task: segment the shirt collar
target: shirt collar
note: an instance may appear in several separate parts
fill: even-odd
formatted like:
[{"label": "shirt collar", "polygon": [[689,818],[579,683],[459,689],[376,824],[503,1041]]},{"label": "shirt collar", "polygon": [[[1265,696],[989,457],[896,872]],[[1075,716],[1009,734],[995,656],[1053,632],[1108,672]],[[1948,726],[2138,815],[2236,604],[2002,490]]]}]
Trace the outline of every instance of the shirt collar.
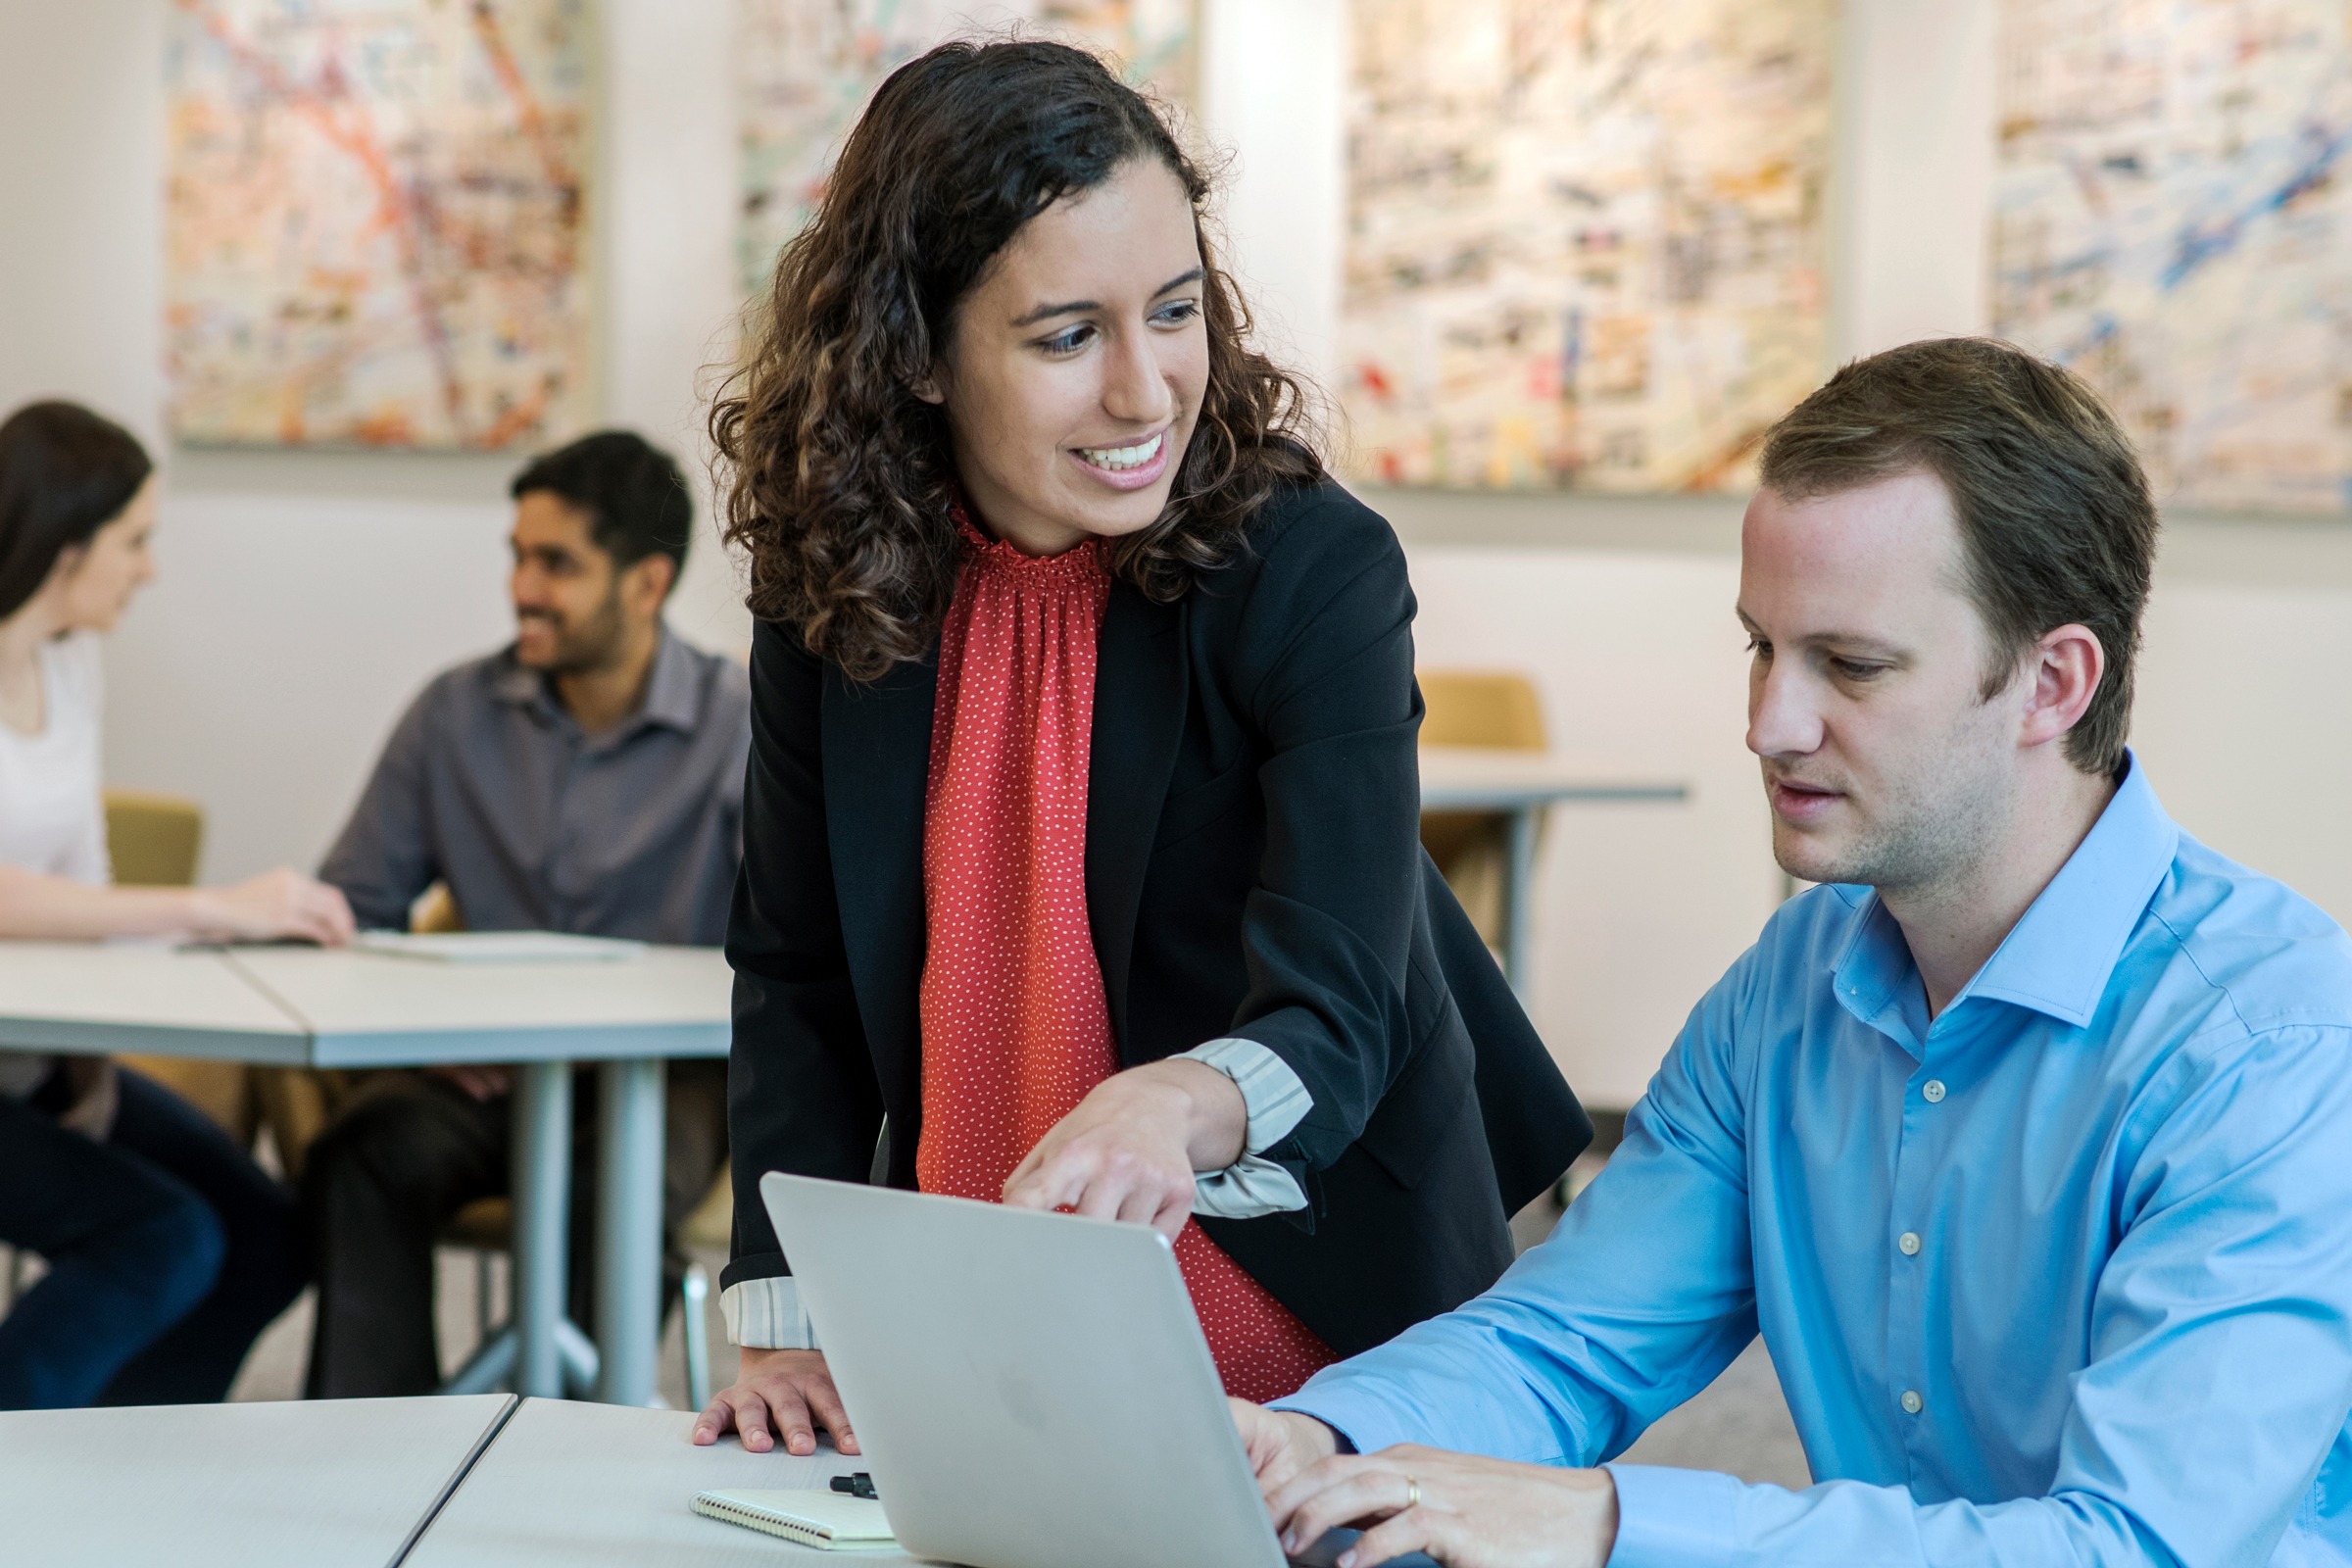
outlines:
[{"label": "shirt collar", "polygon": [[2088,1023],[2095,1013],[2130,936],[2177,856],[2180,832],[2164,811],[2135,758],[2127,752],[2125,776],[2091,831],[1961,994],[2013,1003],[2044,1013],[2078,1028]]},{"label": "shirt collar", "polygon": [[[2131,934],[2177,856],[2180,832],[2164,811],[2135,758],[2127,751],[2125,775],[2092,829],[1951,1004],[1977,998],[2012,1003],[2080,1028],[2093,1017]],[[1843,888],[1836,890],[1858,909],[1855,929],[1833,973],[1840,1004],[1867,1025],[1885,1027],[1890,1006],[1901,1011],[1918,988],[1916,969],[1896,922],[1870,890]]]},{"label": "shirt collar", "polygon": [[662,725],[685,734],[693,734],[702,718],[699,702],[701,683],[693,651],[670,632],[664,622],[660,629],[660,640],[650,674],[645,698],[636,718],[642,723]]},{"label": "shirt collar", "polygon": [[[630,735],[647,726],[658,725],[691,735],[700,724],[700,683],[693,651],[662,624],[640,710],[614,729],[613,738]],[[493,681],[493,691],[502,701],[550,716],[569,716],[550,690],[544,674],[515,662],[512,644],[504,654],[504,665]]]}]

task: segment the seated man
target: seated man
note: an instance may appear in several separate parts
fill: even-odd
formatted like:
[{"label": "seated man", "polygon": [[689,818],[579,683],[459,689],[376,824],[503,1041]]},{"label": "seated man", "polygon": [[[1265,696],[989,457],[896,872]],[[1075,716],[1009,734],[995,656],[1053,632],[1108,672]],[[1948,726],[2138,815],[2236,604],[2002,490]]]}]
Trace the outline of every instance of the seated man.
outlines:
[{"label": "seated man", "polygon": [[[1348,1568],[1418,1548],[1450,1565],[2352,1563],[2352,943],[2312,905],[2181,833],[2125,744],[2157,516],[2128,439],[2080,381],[2001,344],[1964,339],[1912,345],[1846,367],[1770,433],[1744,526],[1739,616],[1752,639],[1747,745],[1760,758],[1780,865],[1822,886],[1789,901],[1689,1018],[1607,1167],[1553,1233],[1482,1297],[1319,1375],[1272,1409],[1234,1407],[1280,1528],[1295,1540],[1369,1517]],[[1683,1469],[1600,1465],[1708,1382],[1761,1330],[1820,1484],[1798,1493]]]},{"label": "seated man", "polygon": [[[734,662],[697,651],[667,632],[661,617],[692,532],[692,505],[676,464],[633,434],[606,431],[535,461],[514,481],[512,592],[518,629],[513,646],[436,677],[405,714],[319,875],[346,895],[363,927],[407,928],[412,905],[438,880],[470,929],[540,929],[703,946],[722,941],[737,864],[749,726],[748,677]],[[509,1070],[475,1066],[378,1076],[310,1151],[303,1175],[306,1219],[320,1286],[308,1391],[315,1397],[430,1393],[439,1381],[431,1306],[433,1235],[465,1203],[509,1190]],[[724,1061],[675,1061],[668,1072],[666,1217],[671,1233],[724,1165]],[[575,1141],[573,1313],[586,1322],[591,1161]],[[584,1094],[575,1098],[582,1136],[593,1123]]]}]

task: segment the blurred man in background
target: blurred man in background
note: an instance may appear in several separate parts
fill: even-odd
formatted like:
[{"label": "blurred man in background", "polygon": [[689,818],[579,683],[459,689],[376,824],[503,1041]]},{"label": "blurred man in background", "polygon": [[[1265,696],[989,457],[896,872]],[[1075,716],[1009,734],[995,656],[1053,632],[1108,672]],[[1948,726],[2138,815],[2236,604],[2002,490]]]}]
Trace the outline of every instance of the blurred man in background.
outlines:
[{"label": "blurred man in background", "polygon": [[[319,875],[346,895],[362,927],[408,929],[420,900],[468,930],[533,929],[698,946],[721,942],[740,851],[742,791],[749,741],[749,683],[739,664],[682,643],[662,620],[693,529],[691,499],[675,462],[632,433],[598,432],[534,462],[513,482],[514,643],[437,676],[404,715]],[[302,1159],[305,1211],[320,1286],[308,1391],[313,1397],[429,1393],[441,1380],[432,1318],[434,1236],[467,1202],[509,1192],[511,1070],[500,1065],[452,1066],[368,1080]],[[724,1061],[676,1061],[667,1070],[665,1219],[671,1272],[681,1270],[675,1232],[724,1163]],[[588,1322],[587,1237],[593,1211],[590,1092],[575,1097],[572,1316]]]}]

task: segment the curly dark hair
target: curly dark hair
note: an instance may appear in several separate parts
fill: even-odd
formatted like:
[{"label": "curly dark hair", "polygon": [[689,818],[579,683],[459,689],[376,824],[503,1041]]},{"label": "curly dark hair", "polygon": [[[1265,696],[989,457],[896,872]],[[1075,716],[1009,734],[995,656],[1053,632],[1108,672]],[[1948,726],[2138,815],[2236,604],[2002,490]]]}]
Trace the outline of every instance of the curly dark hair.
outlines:
[{"label": "curly dark hair", "polygon": [[931,373],[959,304],[1019,228],[1060,197],[1097,187],[1135,159],[1155,159],[1178,176],[1192,201],[1205,272],[1202,303],[1209,369],[1201,410],[1163,513],[1149,528],[1109,543],[1110,569],[1156,601],[1175,601],[1238,548],[1248,521],[1280,486],[1316,481],[1324,472],[1304,383],[1247,346],[1250,318],[1235,282],[1215,265],[1202,215],[1213,181],[1183,150],[1159,111],[1088,52],[1047,41],[947,43],[898,69],[883,83],[846,141],[814,218],[784,249],[744,355],[712,407],[710,424],[720,471],[726,540],[748,549],[752,613],[792,626],[811,650],[861,681],[925,653],[953,595],[960,549],[951,515],[956,471],[946,415],[910,388]]}]

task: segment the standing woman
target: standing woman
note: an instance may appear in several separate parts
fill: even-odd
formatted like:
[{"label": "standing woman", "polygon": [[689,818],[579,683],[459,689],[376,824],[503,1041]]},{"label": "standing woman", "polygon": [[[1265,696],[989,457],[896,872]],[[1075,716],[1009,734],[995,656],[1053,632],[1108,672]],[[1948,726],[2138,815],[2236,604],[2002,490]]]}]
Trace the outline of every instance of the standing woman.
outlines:
[{"label": "standing woman", "polygon": [[[0,1240],[40,1253],[50,1270],[0,1321],[0,1408],[203,1401],[223,1397],[255,1336],[298,1294],[305,1279],[291,1198],[214,1123],[160,1085],[100,1058],[0,1052]],[[226,889],[110,888],[101,793],[98,640],[154,571],[148,546],[157,508],[152,465],[136,439],[118,425],[73,403],[28,404],[0,424],[0,938],[80,939],[175,933],[342,942],[352,923],[340,894],[283,869]]]},{"label": "standing woman", "polygon": [[737,1224],[723,1300],[743,1366],[695,1430],[810,1452],[812,1420],[857,1449],[756,1188],[770,1168],[1155,1224],[1168,1233],[1228,1393],[1263,1398],[1486,1288],[1512,1257],[1506,1216],[1560,1174],[1591,1129],[1476,935],[1419,850],[1410,588],[1390,528],[1327,478],[1301,415],[1299,383],[1246,346],[1247,313],[1202,237],[1208,184],[1151,105],[1082,51],[1025,42],[942,46],[890,76],[848,140],[817,215],[782,255],[765,319],[711,425],[731,476],[730,535],[752,555],[754,725],[744,861],[728,947],[738,976],[730,1094]]}]

